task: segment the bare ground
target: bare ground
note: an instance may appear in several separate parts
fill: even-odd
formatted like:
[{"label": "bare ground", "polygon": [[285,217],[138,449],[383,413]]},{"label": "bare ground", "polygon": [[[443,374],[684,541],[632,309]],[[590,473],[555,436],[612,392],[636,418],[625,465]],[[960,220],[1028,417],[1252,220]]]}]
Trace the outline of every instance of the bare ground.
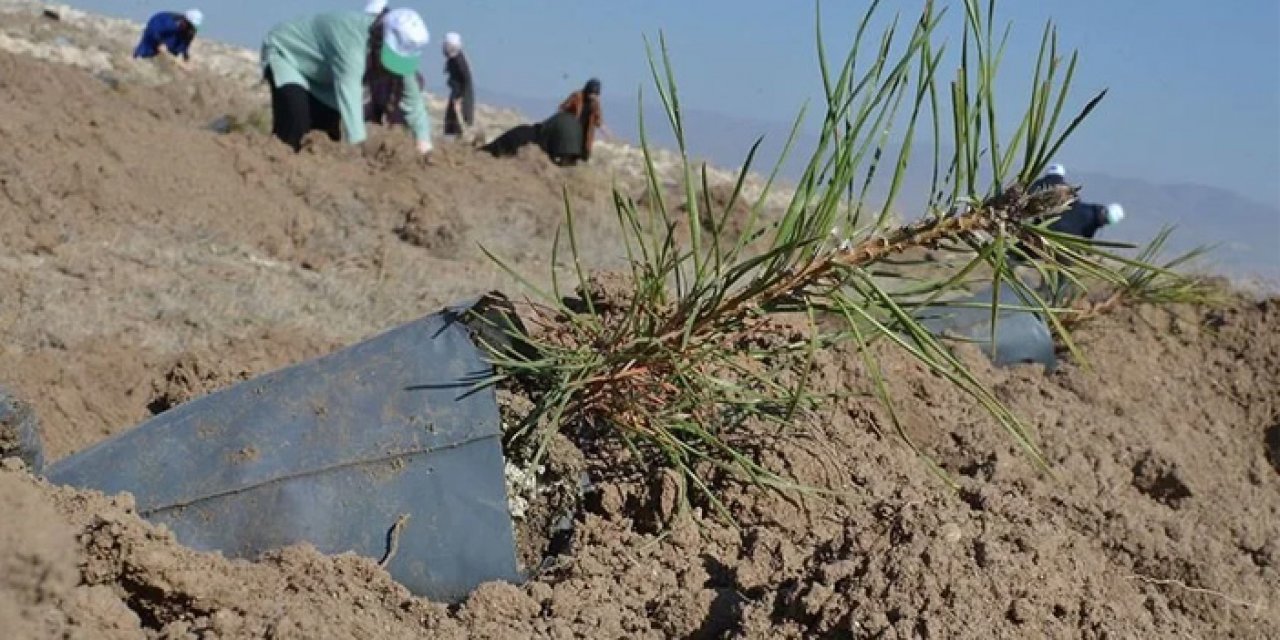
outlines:
[{"label": "bare ground", "polygon": [[[16,638],[817,637],[1277,637],[1280,627],[1280,301],[1238,299],[1225,309],[1126,309],[1086,327],[1077,337],[1091,361],[1047,375],[1037,368],[993,369],[976,353],[965,356],[985,382],[1033,426],[1054,473],[1039,472],[981,410],[901,354],[881,352],[906,428],[961,487],[954,492],[896,439],[874,400],[856,394],[798,422],[786,438],[759,424],[741,435],[774,470],[834,493],[804,496],[767,494],[723,478],[716,484],[739,526],[719,521],[697,497],[693,513],[674,514],[676,484],[667,476],[651,479],[617,456],[587,461],[597,483],[568,548],[543,575],[524,585],[490,584],[455,608],[414,598],[369,560],[291,547],[252,563],[191,551],[136,517],[130,500],[49,486],[8,461],[0,476],[0,635]],[[444,146],[438,166],[420,165],[401,131],[379,132],[359,151],[320,141],[296,156],[254,130],[218,135],[205,126],[215,118],[260,110],[263,95],[212,72],[154,78],[120,71],[111,84],[85,70],[0,52],[0,328],[0,379],[36,407],[51,458],[61,457],[139,422],[151,412],[249,376],[322,353],[486,290],[516,288],[476,247],[481,243],[540,279],[566,188],[580,220],[589,264],[600,269],[621,264],[608,189],[616,173],[599,166],[560,171],[535,153],[501,162],[460,147]],[[821,389],[862,391],[870,388],[857,356],[837,349],[820,357],[816,383]]]}]

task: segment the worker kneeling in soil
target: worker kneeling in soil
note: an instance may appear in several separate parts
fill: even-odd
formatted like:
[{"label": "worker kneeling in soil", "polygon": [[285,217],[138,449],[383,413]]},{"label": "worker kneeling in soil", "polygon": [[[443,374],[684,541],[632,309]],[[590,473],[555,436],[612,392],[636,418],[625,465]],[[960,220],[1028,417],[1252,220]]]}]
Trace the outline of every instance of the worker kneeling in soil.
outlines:
[{"label": "worker kneeling in soil", "polygon": [[541,123],[521,125],[509,130],[483,148],[496,157],[514,155],[520,148],[528,144],[537,143],[557,165],[566,166],[575,164],[580,160],[586,161],[590,159],[595,130],[604,128],[600,98],[601,85],[598,79],[590,79],[582,90],[571,94],[560,106],[555,114]]},{"label": "worker kneeling in soil", "polygon": [[189,60],[189,49],[203,21],[203,13],[198,9],[191,9],[183,13],[169,12],[156,13],[148,20],[143,33],[133,53],[133,58],[152,58],[166,50],[178,60],[179,66],[183,66],[183,61]]},{"label": "worker kneeling in soil", "polygon": [[419,65],[421,53],[429,41],[429,32],[421,17],[411,9],[399,8],[377,16],[357,11],[320,14],[280,24],[269,32],[262,47],[264,74],[271,90],[273,134],[296,151],[305,135],[314,130],[324,131],[332,140],[340,140],[344,128],[348,144],[359,144],[367,138],[364,116],[363,92],[365,84],[390,79],[395,86],[394,93],[416,140],[418,152],[425,154],[431,152],[430,124],[421,89],[417,82],[405,80],[414,77]]}]

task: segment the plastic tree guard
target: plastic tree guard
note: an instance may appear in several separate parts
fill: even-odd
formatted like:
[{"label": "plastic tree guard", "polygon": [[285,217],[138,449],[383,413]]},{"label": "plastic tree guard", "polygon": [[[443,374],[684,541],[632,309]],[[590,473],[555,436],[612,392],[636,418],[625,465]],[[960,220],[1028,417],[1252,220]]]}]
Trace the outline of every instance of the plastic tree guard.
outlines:
[{"label": "plastic tree guard", "polygon": [[924,326],[936,335],[960,338],[975,343],[999,366],[1031,363],[1041,363],[1050,371],[1056,368],[1055,346],[1052,335],[1044,319],[1033,310],[1035,303],[1027,300],[1013,287],[1007,283],[1001,283],[999,303],[1002,307],[1021,307],[1000,309],[997,315],[995,342],[991,341],[991,318],[992,288],[987,288],[967,298],[933,307],[928,316],[921,316]]},{"label": "plastic tree guard", "polygon": [[49,481],[112,493],[131,492],[144,519],[167,526],[184,545],[248,559],[275,548],[306,541],[325,553],[352,552],[386,562],[389,573],[414,593],[443,601],[459,601],[482,581],[519,579],[505,485],[500,419],[493,388],[476,386],[492,372],[464,316],[473,305],[463,305],[414,321],[337,352],[246,381],[164,412],[131,430],[54,464],[46,471]]}]

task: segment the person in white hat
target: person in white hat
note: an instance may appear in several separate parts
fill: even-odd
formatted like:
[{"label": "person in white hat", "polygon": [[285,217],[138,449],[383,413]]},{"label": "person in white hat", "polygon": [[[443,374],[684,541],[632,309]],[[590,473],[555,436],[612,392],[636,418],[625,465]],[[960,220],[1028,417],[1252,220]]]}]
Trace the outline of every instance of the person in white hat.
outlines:
[{"label": "person in white hat", "polygon": [[[1092,240],[1102,228],[1122,222],[1124,215],[1123,207],[1117,203],[1102,205],[1084,202],[1076,199],[1069,208],[1047,226],[1047,230]],[[1039,286],[1046,299],[1053,304],[1068,302],[1080,293],[1067,279],[1057,278],[1042,279]],[[1067,185],[1065,166],[1058,163],[1051,163],[1045,169],[1044,174],[1028,186],[1028,193]],[[1014,263],[1020,264],[1029,259],[1046,259],[1067,267],[1074,262],[1071,258],[1060,253],[1054,255],[1046,254],[1043,249],[1030,246],[1026,243],[1020,243],[1012,256]],[[1044,272],[1037,268],[1020,278],[1044,277]]]},{"label": "person in white hat", "polygon": [[418,69],[422,54],[429,41],[429,32],[421,16],[411,9],[397,8],[377,17],[368,13],[353,11],[313,15],[277,25],[267,34],[262,47],[262,64],[271,92],[274,135],[297,151],[307,132],[318,130],[327,133],[331,139],[340,140],[344,129],[347,143],[358,144],[367,138],[363,100],[364,85],[368,79],[389,76],[398,82],[398,102],[413,133],[418,151],[427,155],[432,149],[430,122],[419,83],[411,81]]},{"label": "person in white hat", "polygon": [[[1103,205],[1076,201],[1070,208],[1047,226],[1048,230],[1061,234],[1067,234],[1086,239],[1093,239],[1102,228],[1118,224],[1125,218],[1124,208],[1118,203]],[[1035,251],[1023,246],[1020,250],[1030,256],[1036,255]],[[1060,255],[1058,261],[1064,264],[1071,262]]]},{"label": "person in white hat", "polygon": [[[1077,201],[1065,213],[1048,225],[1049,230],[1062,234],[1067,234],[1092,240],[1102,228],[1120,223],[1125,215],[1123,207],[1117,203],[1102,205]],[[1069,305],[1084,292],[1069,279],[1058,276],[1045,277],[1046,272],[1038,267],[1033,271],[1029,272],[1024,279],[1041,277],[1038,288],[1045,299],[1052,305]],[[1075,261],[1070,257],[1061,253],[1047,254],[1040,249],[1032,248],[1024,244],[1020,246],[1014,261],[1020,263],[1023,258],[1046,259],[1065,267],[1072,265]]]},{"label": "person in white hat", "polygon": [[461,35],[455,32],[450,32],[445,35],[443,46],[443,54],[446,58],[445,71],[450,92],[445,113],[444,134],[460,137],[464,134],[464,129],[473,125],[474,115],[475,92],[469,63],[463,51]]},{"label": "person in white hat", "polygon": [[1066,168],[1061,164],[1055,164],[1048,165],[1045,171],[1044,175],[1030,185],[1029,191],[1035,191],[1051,187],[1061,186],[1066,184]]},{"label": "person in white hat", "polygon": [[198,30],[203,22],[203,13],[198,9],[190,9],[183,13],[171,12],[162,12],[154,14],[147,22],[140,40],[133,53],[133,58],[152,58],[166,50],[179,61],[179,66],[184,66],[184,61],[189,60],[189,50]]},{"label": "person in white hat", "polygon": [[1065,233],[1088,239],[1094,238],[1099,230],[1104,227],[1120,223],[1124,218],[1124,209],[1120,204],[1116,203],[1105,205],[1077,202],[1070,209],[1049,225],[1048,229],[1061,233]]},{"label": "person in white hat", "polygon": [[[370,69],[375,69],[366,74],[365,80],[366,86],[364,110],[364,122],[389,126],[408,125],[406,113],[401,107],[404,79],[393,74],[378,72],[377,66],[371,63]],[[374,0],[365,7],[365,12],[377,16],[372,29],[376,31],[382,28],[382,22],[390,12],[385,3]],[[425,79],[419,70],[413,76],[421,93],[425,91]]]}]

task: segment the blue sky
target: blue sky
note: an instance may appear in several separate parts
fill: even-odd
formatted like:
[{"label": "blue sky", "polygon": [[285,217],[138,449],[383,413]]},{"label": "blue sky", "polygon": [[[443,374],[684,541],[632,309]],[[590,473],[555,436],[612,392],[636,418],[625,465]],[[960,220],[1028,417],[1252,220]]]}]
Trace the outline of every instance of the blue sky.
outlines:
[{"label": "blue sky", "polygon": [[[1227,188],[1265,204],[1280,206],[1280,2],[1274,0],[1207,2],[1200,0],[1075,0],[1059,2],[1008,0],[1000,3],[999,19],[1015,23],[1006,64],[1008,95],[1022,105],[1021,94],[1045,19],[1055,19],[1064,48],[1082,51],[1075,92],[1078,106],[1097,89],[1110,88],[1109,96],[1059,159],[1071,168],[1160,182],[1190,182]],[[641,36],[666,32],[680,79],[683,103],[689,107],[755,121],[788,122],[806,100],[817,101],[819,86],[813,35],[813,3],[797,0],[649,0],[645,2],[603,2],[599,0],[459,0],[402,3],[422,11],[437,43],[446,30],[462,32],[484,101],[499,102],[511,97],[553,101],[594,75],[602,78],[606,92],[620,104],[633,104],[636,89],[651,90]],[[196,0],[206,15],[205,36],[254,48],[273,23],[307,12],[361,7],[363,0],[278,0],[266,3]],[[836,52],[846,45],[866,3],[849,0],[829,0],[823,4],[828,44]],[[150,0],[77,0],[74,6],[142,21],[155,10],[186,8]],[[887,0],[883,6],[913,18],[920,2]],[[635,117],[615,110],[610,120]],[[438,75],[428,81],[438,91],[442,83]],[[758,131],[741,132],[748,142]]]}]

